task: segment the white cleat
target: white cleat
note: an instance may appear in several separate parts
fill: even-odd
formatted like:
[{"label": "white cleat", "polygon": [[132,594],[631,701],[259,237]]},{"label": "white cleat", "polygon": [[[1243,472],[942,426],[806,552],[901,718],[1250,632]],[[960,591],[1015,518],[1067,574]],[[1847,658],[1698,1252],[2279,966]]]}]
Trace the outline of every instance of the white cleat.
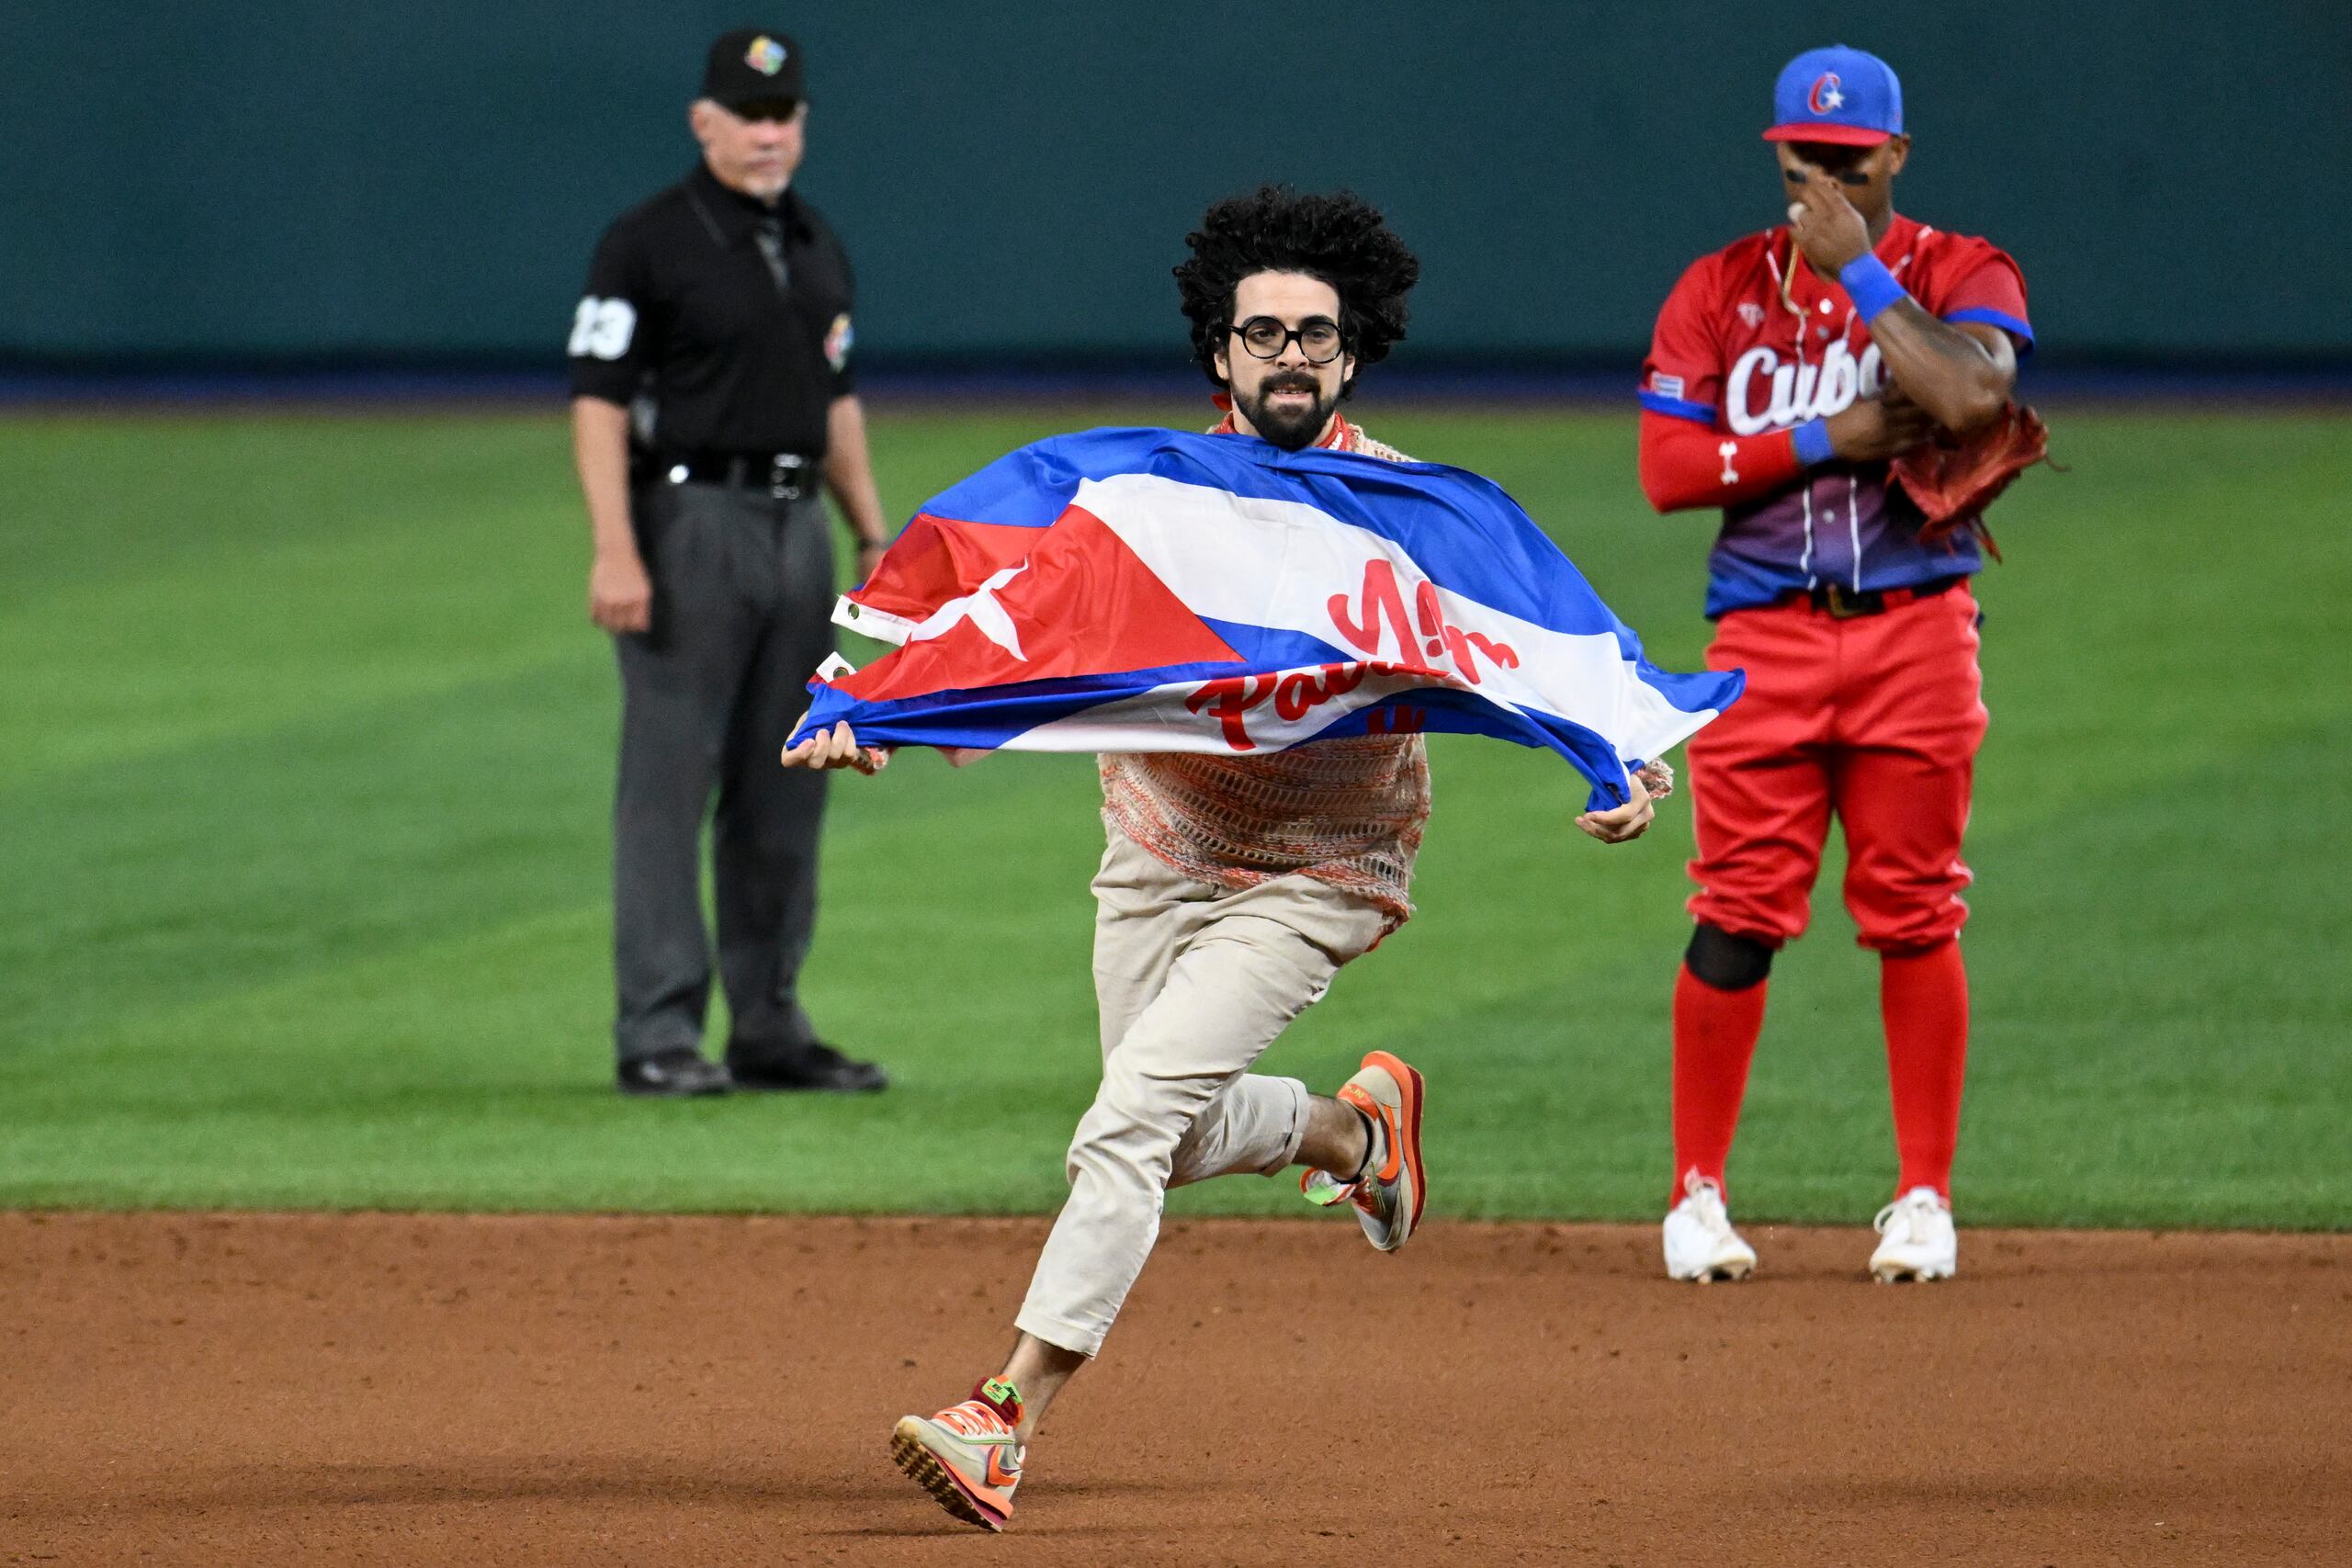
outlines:
[{"label": "white cleat", "polygon": [[1757,1254],[1732,1227],[1720,1188],[1691,1171],[1684,1179],[1684,1195],[1665,1218],[1662,1228],[1664,1256],[1668,1273],[1671,1279],[1702,1282],[1743,1280],[1757,1267]]},{"label": "white cleat", "polygon": [[1914,1187],[1879,1213],[1873,1224],[1882,1239],[1870,1259],[1870,1271],[1881,1284],[1905,1281],[1923,1282],[1953,1277],[1957,1269],[1957,1234],[1949,1203],[1930,1187]]}]

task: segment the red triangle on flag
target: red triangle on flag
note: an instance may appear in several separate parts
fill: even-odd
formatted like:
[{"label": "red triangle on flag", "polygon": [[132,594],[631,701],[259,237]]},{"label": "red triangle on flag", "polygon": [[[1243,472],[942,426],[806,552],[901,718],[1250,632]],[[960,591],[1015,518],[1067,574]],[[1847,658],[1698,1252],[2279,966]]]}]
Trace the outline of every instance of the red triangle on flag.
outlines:
[{"label": "red triangle on flag", "polygon": [[1026,558],[999,570],[972,591],[931,612],[924,624],[935,627],[928,637],[911,637],[899,649],[834,684],[853,696],[872,702],[1039,680],[1116,673],[1182,664],[1240,661],[1239,655],[1180,600],[1099,517],[1073,505],[1038,536]]}]

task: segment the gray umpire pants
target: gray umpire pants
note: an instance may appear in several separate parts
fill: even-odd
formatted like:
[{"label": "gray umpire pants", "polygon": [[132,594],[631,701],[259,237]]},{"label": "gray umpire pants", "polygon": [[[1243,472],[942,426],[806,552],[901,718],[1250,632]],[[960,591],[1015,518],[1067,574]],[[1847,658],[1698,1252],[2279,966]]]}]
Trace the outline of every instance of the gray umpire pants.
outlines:
[{"label": "gray umpire pants", "polygon": [[814,495],[786,502],[764,489],[655,480],[634,486],[631,513],[654,593],[650,631],[616,637],[624,703],[614,826],[616,1045],[622,1061],[701,1044],[712,969],[699,890],[699,846],[706,812],[711,815],[718,969],[732,1020],[729,1051],[738,1055],[789,1054],[815,1039],[797,996],[797,979],[813,934],[819,833],[827,782],[822,773],[780,767],[780,750],[810,700],[805,683],[834,644],[828,619],[835,596],[832,547],[822,502]]}]

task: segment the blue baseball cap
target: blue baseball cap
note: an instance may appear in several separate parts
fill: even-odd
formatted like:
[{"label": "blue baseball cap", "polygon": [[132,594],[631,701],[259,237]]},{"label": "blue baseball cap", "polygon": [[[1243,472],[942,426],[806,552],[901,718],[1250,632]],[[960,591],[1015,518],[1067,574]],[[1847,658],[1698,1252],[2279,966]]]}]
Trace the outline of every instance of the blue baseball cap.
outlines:
[{"label": "blue baseball cap", "polygon": [[1761,134],[1766,141],[1807,141],[1862,146],[1877,145],[1904,131],[1901,85],[1893,69],[1873,54],[1840,45],[1805,51],[1788,63],[1779,74],[1774,92],[1774,124]]}]

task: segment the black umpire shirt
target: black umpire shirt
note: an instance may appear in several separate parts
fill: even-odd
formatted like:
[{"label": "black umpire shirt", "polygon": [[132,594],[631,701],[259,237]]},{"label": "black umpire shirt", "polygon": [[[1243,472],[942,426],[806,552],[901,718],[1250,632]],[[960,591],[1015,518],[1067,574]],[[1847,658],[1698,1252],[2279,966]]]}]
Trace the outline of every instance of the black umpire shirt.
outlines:
[{"label": "black umpire shirt", "polygon": [[854,389],[850,364],[854,283],[847,254],[817,209],[788,189],[774,209],[725,186],[699,163],[685,178],[616,220],[599,243],[569,342],[573,393],[639,408],[638,441],[659,457],[800,454],[814,459],[826,450],[828,404]]}]

